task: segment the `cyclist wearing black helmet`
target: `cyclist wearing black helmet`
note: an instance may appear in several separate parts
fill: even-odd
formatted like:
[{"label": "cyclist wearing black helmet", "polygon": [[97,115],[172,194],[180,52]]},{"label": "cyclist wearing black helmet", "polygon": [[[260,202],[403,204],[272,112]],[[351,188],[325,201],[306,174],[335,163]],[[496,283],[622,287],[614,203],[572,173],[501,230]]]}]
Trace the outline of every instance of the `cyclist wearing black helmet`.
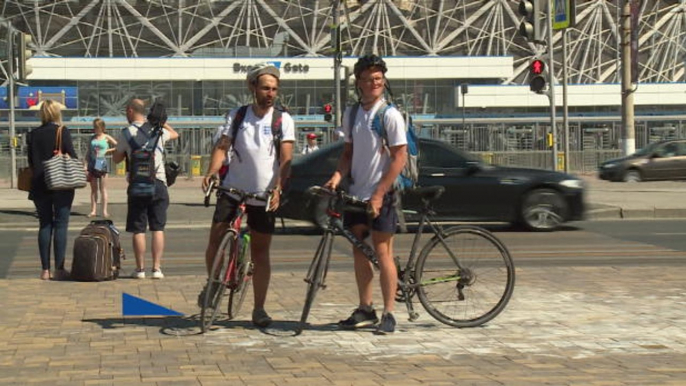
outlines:
[{"label": "cyclist wearing black helmet", "polygon": [[[405,164],[407,158],[405,126],[402,114],[392,106],[382,116],[387,134],[388,144],[372,129],[372,123],[377,112],[388,103],[384,96],[387,85],[385,62],[375,54],[360,57],[354,67],[355,83],[359,96],[359,104],[347,108],[343,117],[343,130],[345,134],[345,146],[336,170],[325,186],[336,189],[343,177],[350,174],[352,181],[349,189],[350,193],[368,202],[368,212],[371,224],[365,214],[346,213],[345,220],[346,224],[358,238],[363,239],[371,231],[372,242],[379,259],[381,286],[384,304],[383,315],[375,332],[382,334],[394,332],[396,323],[393,314],[397,284],[397,273],[393,258],[393,238],[398,221],[394,205],[392,186]],[[377,324],[379,320],[372,304],[372,282],[374,274],[372,265],[359,250],[353,248],[355,273],[359,295],[359,304],[350,317],[339,322],[340,328],[353,329]]]}]

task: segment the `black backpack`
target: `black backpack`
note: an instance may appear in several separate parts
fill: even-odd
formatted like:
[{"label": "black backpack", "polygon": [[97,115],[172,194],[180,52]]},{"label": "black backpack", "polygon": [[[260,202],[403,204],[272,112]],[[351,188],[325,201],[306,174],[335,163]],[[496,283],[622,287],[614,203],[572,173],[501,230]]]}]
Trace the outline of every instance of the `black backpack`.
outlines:
[{"label": "black backpack", "polygon": [[[273,145],[276,152],[276,156],[277,162],[280,162],[280,145],[283,137],[282,128],[282,111],[274,107],[272,114],[272,119],[271,128],[273,139]],[[239,108],[231,124],[231,136],[233,142],[238,134],[238,131],[244,119],[250,105],[244,105]],[[238,158],[239,162],[242,159],[234,147],[232,146],[233,152]]]},{"label": "black backpack", "polygon": [[136,126],[138,130],[146,137],[146,142],[142,145],[138,144],[131,135],[128,129],[124,129],[124,135],[131,149],[131,151],[128,162],[129,170],[129,182],[128,195],[134,197],[141,197],[146,198],[153,197],[155,193],[156,170],[155,165],[155,150],[162,134],[161,127],[153,129],[150,123],[146,122],[140,127]]}]

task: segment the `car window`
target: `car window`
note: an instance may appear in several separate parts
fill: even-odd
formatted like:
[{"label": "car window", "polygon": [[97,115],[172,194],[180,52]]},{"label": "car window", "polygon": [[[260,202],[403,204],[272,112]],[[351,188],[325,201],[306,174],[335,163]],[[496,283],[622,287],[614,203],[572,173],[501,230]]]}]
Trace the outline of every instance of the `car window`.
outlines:
[{"label": "car window", "polygon": [[677,143],[678,145],[677,156],[686,156],[686,142],[679,142]]},{"label": "car window", "polygon": [[422,167],[439,168],[453,168],[458,167],[462,168],[467,166],[468,159],[461,155],[457,150],[453,150],[439,143],[425,142],[421,145],[420,158],[420,163]]},{"label": "car window", "polygon": [[669,143],[668,143],[661,148],[660,147],[659,152],[658,154],[662,157],[663,157],[667,158],[676,156],[679,152],[679,147],[678,143],[673,142]]}]

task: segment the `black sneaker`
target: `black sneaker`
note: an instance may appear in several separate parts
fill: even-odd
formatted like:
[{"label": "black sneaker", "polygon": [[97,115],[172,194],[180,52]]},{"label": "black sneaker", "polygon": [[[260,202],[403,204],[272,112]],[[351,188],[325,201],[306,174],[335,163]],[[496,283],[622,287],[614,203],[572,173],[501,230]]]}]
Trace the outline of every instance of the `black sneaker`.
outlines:
[{"label": "black sneaker", "polygon": [[396,323],[394,316],[390,313],[386,313],[382,315],[381,321],[378,325],[375,334],[384,335],[389,333],[393,333],[395,329]]},{"label": "black sneaker", "polygon": [[348,319],[339,321],[339,327],[343,329],[355,329],[375,325],[379,320],[375,311],[376,310],[366,311],[358,308],[354,310],[350,317]]}]

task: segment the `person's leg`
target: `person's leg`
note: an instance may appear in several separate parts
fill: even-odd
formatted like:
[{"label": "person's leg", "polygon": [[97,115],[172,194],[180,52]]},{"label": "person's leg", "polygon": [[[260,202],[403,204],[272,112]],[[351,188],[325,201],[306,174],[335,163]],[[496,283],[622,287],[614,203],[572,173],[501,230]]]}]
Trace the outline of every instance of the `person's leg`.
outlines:
[{"label": "person's leg", "polygon": [[205,253],[205,259],[208,276],[210,275],[214,258],[221,242],[223,235],[230,225],[230,222],[236,214],[237,203],[224,194],[218,196],[213,217],[208,243]]},{"label": "person's leg", "polygon": [[263,233],[251,230],[250,234],[251,238],[251,255],[254,266],[253,278],[254,306],[255,309],[264,309],[267,294],[269,286],[271,273],[270,258],[270,247],[272,235],[267,233]]},{"label": "person's leg", "polygon": [[248,218],[248,226],[250,230],[251,242],[251,257],[254,265],[253,278],[254,306],[252,317],[253,324],[259,327],[265,327],[271,324],[272,320],[264,309],[271,276],[270,253],[271,241],[275,226],[275,217],[273,212],[265,212],[265,207],[253,206],[247,206],[246,211]]},{"label": "person's leg", "polygon": [[91,193],[90,195],[91,205],[91,209],[88,217],[95,217],[97,214],[98,187],[98,179],[93,174],[89,172]]},{"label": "person's leg", "polygon": [[103,217],[108,218],[109,218],[108,205],[107,181],[108,176],[107,172],[101,176],[100,181],[100,194],[102,202],[102,208]]},{"label": "person's leg", "polygon": [[144,259],[146,247],[146,243],[145,234],[148,221],[148,215],[147,208],[149,201],[133,197],[128,197],[127,214],[126,231],[132,234],[132,245],[136,262],[136,270],[132,273],[132,277],[139,279],[145,278],[144,267]]},{"label": "person's leg", "polygon": [[74,190],[67,190],[54,192],[54,211],[55,215],[54,224],[54,244],[55,266],[56,270],[60,271],[59,275],[55,275],[57,279],[66,279],[66,272],[64,266],[66,254],[68,226],[69,222],[71,209],[75,194]]},{"label": "person's leg", "polygon": [[164,245],[165,241],[164,236],[164,231],[152,231],[152,247],[151,245],[153,266],[152,267],[153,271],[161,271],[161,260],[164,249]]},{"label": "person's leg", "polygon": [[393,234],[391,233],[372,231],[372,239],[379,262],[380,276],[380,281],[384,305],[384,313],[393,312],[397,287],[397,269],[394,261],[392,244],[393,242]]},{"label": "person's leg", "polygon": [[144,258],[146,250],[146,237],[144,232],[142,233],[134,233],[132,239],[132,245],[134,252],[136,263],[136,267],[138,272],[143,272],[145,267]]},{"label": "person's leg", "polygon": [[148,209],[149,228],[152,233],[152,276],[155,280],[164,278],[161,268],[161,262],[164,250],[164,229],[166,225],[169,200],[167,188],[159,179],[156,183],[156,190],[155,197]]},{"label": "person's leg", "polygon": [[213,220],[210,230],[209,238],[207,247],[205,253],[205,261],[208,278],[211,273],[212,265],[220,243],[221,243],[221,239],[228,228],[230,224],[226,222],[214,222]]},{"label": "person's leg", "polygon": [[45,280],[50,279],[50,250],[52,235],[53,214],[52,209],[52,198],[50,194],[34,194],[33,199],[39,219],[38,244],[42,268],[41,279]]},{"label": "person's leg", "polygon": [[[361,250],[357,248],[353,247],[354,267],[356,282],[358,288],[359,302],[360,308],[371,309],[373,301],[372,298],[372,283],[374,276],[373,266]],[[365,225],[359,224],[352,227],[351,230],[358,239],[363,240],[368,231],[368,227]]]}]

